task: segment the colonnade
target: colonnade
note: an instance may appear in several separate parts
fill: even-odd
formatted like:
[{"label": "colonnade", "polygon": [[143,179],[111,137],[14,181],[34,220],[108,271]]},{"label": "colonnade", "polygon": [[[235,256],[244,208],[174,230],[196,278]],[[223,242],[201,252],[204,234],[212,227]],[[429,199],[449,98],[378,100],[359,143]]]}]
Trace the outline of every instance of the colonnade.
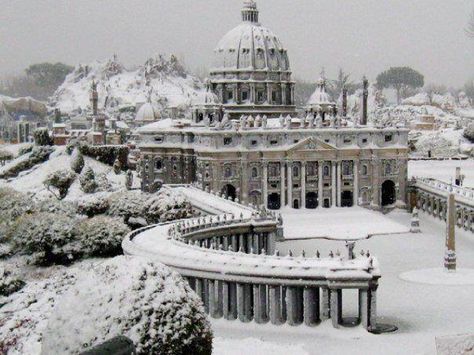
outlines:
[{"label": "colonnade", "polygon": [[[223,318],[229,320],[239,320],[245,323],[253,321],[259,324],[270,323],[274,325],[286,324],[293,326],[304,324],[308,326],[314,326],[327,319],[331,319],[333,327],[338,328],[344,324],[343,311],[343,288],[332,288],[327,286],[311,285],[285,285],[266,283],[251,283],[233,282],[193,277],[186,277],[191,288],[201,297],[206,312],[213,318]],[[377,306],[376,293],[376,288],[360,288],[358,292],[358,313],[354,315],[367,330],[376,325],[376,310]]]},{"label": "colonnade", "polygon": [[[318,203],[318,207],[324,207],[324,199],[330,197],[330,207],[342,207],[343,180],[342,171],[342,161],[328,161],[318,160],[318,185],[317,189]],[[300,208],[306,208],[306,195],[309,190],[307,188],[307,165],[309,161],[298,161],[301,165],[298,180],[294,180],[293,171],[294,161],[290,160],[280,161],[280,196],[281,206],[287,205],[293,208],[293,202],[295,198],[301,201]],[[359,161],[353,159],[352,185],[345,188],[352,192],[352,205],[357,207],[359,198]],[[263,202],[264,206],[268,206],[268,197],[269,193],[268,182],[268,166],[269,162],[263,162],[262,185]],[[325,188],[323,184],[324,177],[323,174],[323,164],[330,164],[331,186]],[[293,189],[294,182],[299,184],[299,194],[295,196]],[[325,189],[330,191],[330,195],[326,196],[324,193]]]}]

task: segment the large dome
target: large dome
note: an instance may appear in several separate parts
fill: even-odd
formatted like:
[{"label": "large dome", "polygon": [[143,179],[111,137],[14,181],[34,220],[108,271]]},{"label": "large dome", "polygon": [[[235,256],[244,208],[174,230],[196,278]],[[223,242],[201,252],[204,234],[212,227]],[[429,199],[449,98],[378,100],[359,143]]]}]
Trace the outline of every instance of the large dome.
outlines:
[{"label": "large dome", "polygon": [[287,51],[282,45],[278,37],[269,29],[261,25],[258,21],[258,11],[254,1],[245,1],[242,16],[243,22],[239,25],[227,33],[219,42],[215,50],[215,58],[214,65],[215,69],[251,69],[277,71],[289,71],[289,63]]}]

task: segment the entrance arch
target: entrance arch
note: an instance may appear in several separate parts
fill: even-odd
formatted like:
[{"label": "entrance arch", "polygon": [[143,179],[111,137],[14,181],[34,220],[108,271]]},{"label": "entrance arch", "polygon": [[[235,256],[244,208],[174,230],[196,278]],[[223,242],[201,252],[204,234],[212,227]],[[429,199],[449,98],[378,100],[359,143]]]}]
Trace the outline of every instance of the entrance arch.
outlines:
[{"label": "entrance arch", "polygon": [[281,203],[280,194],[276,193],[272,193],[268,195],[268,209],[275,210],[276,210],[280,209],[281,205]]},{"label": "entrance arch", "polygon": [[233,200],[235,200],[236,196],[236,189],[233,185],[229,184],[226,184],[222,189],[222,195],[229,198]]},{"label": "entrance arch", "polygon": [[318,194],[315,192],[308,192],[306,195],[306,208],[310,209],[314,209],[318,207]]},{"label": "entrance arch", "polygon": [[341,194],[341,207],[352,207],[353,205],[353,193],[350,191],[343,191]]},{"label": "entrance arch", "polygon": [[293,202],[293,208],[295,209],[299,209],[300,207],[299,200],[297,199],[296,198]]},{"label": "entrance arch", "polygon": [[381,202],[382,206],[386,206],[394,204],[396,201],[396,195],[395,184],[394,182],[390,180],[386,180],[382,185]]}]

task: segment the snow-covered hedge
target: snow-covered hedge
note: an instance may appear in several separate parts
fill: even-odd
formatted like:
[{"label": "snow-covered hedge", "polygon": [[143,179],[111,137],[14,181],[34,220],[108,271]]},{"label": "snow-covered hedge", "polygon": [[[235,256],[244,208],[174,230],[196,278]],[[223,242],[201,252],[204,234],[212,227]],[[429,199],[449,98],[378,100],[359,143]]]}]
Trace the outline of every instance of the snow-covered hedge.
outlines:
[{"label": "snow-covered hedge", "polygon": [[[188,354],[203,355],[212,353],[212,332],[200,300],[183,279],[164,265],[144,259],[124,256],[108,260],[80,276],[73,286],[57,303],[43,336],[42,354],[78,354],[115,336],[122,335],[129,337],[136,345],[138,354],[164,354],[183,355]],[[100,287],[91,287],[91,285],[100,285]]]},{"label": "snow-covered hedge", "polygon": [[71,170],[73,170],[76,174],[80,174],[82,170],[84,167],[84,159],[82,153],[76,148],[73,153],[71,157],[71,161],[70,164]]},{"label": "snow-covered hedge", "polygon": [[0,243],[5,242],[5,237],[11,225],[17,218],[26,213],[32,211],[34,207],[32,202],[30,198],[25,194],[16,191],[10,188],[0,188]]},{"label": "snow-covered hedge", "polygon": [[34,146],[31,144],[29,145],[27,145],[19,149],[18,156],[21,156],[25,154],[30,153],[33,149]]},{"label": "snow-covered hedge", "polygon": [[127,223],[131,217],[144,217],[144,208],[146,201],[146,199],[144,195],[140,193],[131,191],[126,192],[120,192],[112,194],[109,198],[110,207],[107,213],[111,216],[123,218],[123,220]]},{"label": "snow-covered hedge", "polygon": [[65,169],[55,171],[47,176],[43,183],[50,191],[54,193],[51,189],[54,188],[58,190],[58,194],[54,196],[56,196],[60,199],[64,199],[68,192],[70,187],[73,183],[76,178],[76,174],[73,171]]},{"label": "snow-covered hedge", "polygon": [[464,129],[463,136],[467,139],[472,143],[474,143],[474,123],[471,123]]},{"label": "snow-covered hedge", "polygon": [[65,215],[53,213],[44,213],[38,213],[26,214],[16,220],[9,230],[8,236],[13,246],[14,251],[21,254],[33,255],[35,263],[43,264],[68,263],[74,259],[74,251],[71,247],[73,240],[73,234],[72,232],[74,220]]},{"label": "snow-covered hedge", "polygon": [[103,257],[108,256],[114,256],[122,253],[121,243],[124,238],[131,230],[121,220],[105,216],[97,216],[90,219],[81,220],[76,223],[73,230],[77,245],[75,249],[79,250],[83,257],[88,257],[99,256]]},{"label": "snow-covered hedge", "polygon": [[25,284],[25,282],[19,279],[12,277],[11,273],[3,268],[4,267],[0,267],[0,296],[8,296],[13,293],[21,289]]},{"label": "snow-covered hedge", "polygon": [[168,221],[191,217],[192,215],[192,207],[183,195],[172,190],[160,190],[159,192],[147,200],[144,209],[147,221],[151,224]]},{"label": "snow-covered hedge", "polygon": [[35,144],[39,146],[50,146],[54,143],[49,135],[48,129],[44,127],[35,130],[33,134],[34,138]]},{"label": "snow-covered hedge", "polygon": [[95,179],[95,174],[92,168],[88,166],[82,171],[82,172],[79,178],[81,189],[83,192],[88,193],[94,193],[97,189],[98,185]]},{"label": "snow-covered hedge", "polygon": [[0,179],[12,178],[18,176],[22,172],[30,169],[36,165],[40,163],[44,162],[49,159],[50,154],[54,151],[54,147],[46,146],[41,146],[39,147],[34,147],[28,157],[19,159],[17,163],[16,160],[12,161],[10,166],[6,169],[0,173]]},{"label": "snow-covered hedge", "polygon": [[89,218],[93,217],[97,215],[104,214],[109,208],[109,202],[107,198],[103,197],[92,197],[90,198],[83,198],[78,201],[77,206],[77,213],[85,215],[89,217]]},{"label": "snow-covered hedge", "polygon": [[67,201],[60,201],[55,198],[51,197],[51,198],[43,200],[36,202],[33,209],[37,212],[46,212],[50,213],[67,215],[69,217],[74,218],[76,215],[77,208],[75,203]]},{"label": "snow-covered hedge", "polygon": [[124,145],[115,145],[93,146],[87,144],[81,141],[78,146],[79,150],[83,155],[91,157],[99,161],[108,165],[113,166],[117,158],[120,162],[122,170],[127,167],[129,148]]}]

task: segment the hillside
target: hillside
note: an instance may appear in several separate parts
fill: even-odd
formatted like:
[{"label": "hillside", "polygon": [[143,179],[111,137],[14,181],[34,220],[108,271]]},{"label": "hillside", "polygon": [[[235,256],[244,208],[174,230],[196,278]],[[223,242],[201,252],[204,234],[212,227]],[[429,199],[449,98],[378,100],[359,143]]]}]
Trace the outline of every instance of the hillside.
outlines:
[{"label": "hillside", "polygon": [[173,55],[167,60],[162,55],[148,59],[144,64],[133,70],[128,70],[114,57],[104,62],[96,62],[86,65],[78,65],[73,72],[66,77],[65,82],[61,85],[50,99],[49,104],[52,108],[58,108],[63,113],[73,116],[86,110],[90,110],[90,103],[89,96],[92,82],[96,81],[98,85],[99,101],[99,108],[110,114],[125,116],[130,112],[134,112],[137,103],[144,103],[150,98],[152,102],[161,113],[170,108],[176,108],[182,112],[186,111],[191,105],[202,100],[205,94],[204,84],[197,78],[189,74]]}]

